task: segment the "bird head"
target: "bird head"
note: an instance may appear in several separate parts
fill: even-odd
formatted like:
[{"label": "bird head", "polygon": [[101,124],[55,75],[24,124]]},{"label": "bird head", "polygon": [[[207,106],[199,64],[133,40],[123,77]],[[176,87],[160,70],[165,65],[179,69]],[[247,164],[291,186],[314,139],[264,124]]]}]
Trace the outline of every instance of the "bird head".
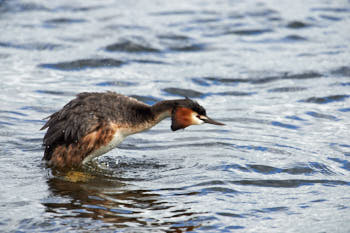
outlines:
[{"label": "bird head", "polygon": [[174,131],[181,129],[183,129],[191,125],[199,125],[205,123],[207,123],[217,125],[225,125],[222,123],[214,120],[210,118],[206,115],[206,110],[200,105],[196,102],[188,98],[181,100],[178,101],[172,110],[171,119],[172,120],[171,129]]}]

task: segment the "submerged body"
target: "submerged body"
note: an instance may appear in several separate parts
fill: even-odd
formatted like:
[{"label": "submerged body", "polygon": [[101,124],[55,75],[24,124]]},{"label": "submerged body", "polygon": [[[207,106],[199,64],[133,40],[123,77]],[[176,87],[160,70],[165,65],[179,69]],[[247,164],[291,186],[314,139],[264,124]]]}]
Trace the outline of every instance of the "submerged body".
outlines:
[{"label": "submerged body", "polygon": [[171,129],[174,131],[195,124],[209,123],[220,125],[224,124],[212,120],[206,116],[205,109],[197,103],[189,99],[167,100],[158,102],[152,106],[148,105],[133,98],[112,92],[105,93],[83,93],[79,94],[59,111],[51,115],[42,129],[48,128],[43,140],[45,150],[43,159],[48,161],[48,165],[58,168],[71,168],[78,167],[94,158],[103,154],[114,148],[123,141],[125,137],[151,128],[162,120],[168,117],[172,117],[172,122]]}]

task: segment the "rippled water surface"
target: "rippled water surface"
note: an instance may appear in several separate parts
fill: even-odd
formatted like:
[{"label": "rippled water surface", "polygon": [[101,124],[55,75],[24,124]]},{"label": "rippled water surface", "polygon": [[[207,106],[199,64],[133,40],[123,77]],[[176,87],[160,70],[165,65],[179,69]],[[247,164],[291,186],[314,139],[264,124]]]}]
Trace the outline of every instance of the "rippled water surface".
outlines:
[{"label": "rippled water surface", "polygon": [[[350,232],[350,1],[301,1],[181,1],[80,1],[0,0],[0,232],[7,232],[211,232]],[[224,127],[210,125],[192,126],[183,131],[171,132],[169,120],[165,120],[151,130],[128,138],[116,149],[95,161],[86,171],[66,174],[55,173],[41,163],[43,152],[41,145],[44,132],[39,130],[45,122],[44,118],[59,109],[79,92],[111,90],[131,96],[150,104],[160,100],[189,96],[205,106],[209,116],[225,123]]]}]

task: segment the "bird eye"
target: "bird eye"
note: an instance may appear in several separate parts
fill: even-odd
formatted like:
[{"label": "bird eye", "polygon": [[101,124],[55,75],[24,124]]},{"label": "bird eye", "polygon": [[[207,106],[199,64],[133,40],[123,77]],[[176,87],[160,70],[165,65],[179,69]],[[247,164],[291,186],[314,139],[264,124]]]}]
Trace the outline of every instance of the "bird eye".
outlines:
[{"label": "bird eye", "polygon": [[200,116],[200,115],[195,116],[199,119],[201,119]]}]

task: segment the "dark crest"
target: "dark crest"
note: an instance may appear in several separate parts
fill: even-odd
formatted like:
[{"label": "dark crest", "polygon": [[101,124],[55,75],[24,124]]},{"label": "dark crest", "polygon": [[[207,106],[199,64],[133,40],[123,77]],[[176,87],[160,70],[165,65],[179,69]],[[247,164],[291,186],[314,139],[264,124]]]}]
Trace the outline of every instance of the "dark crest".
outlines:
[{"label": "dark crest", "polygon": [[190,99],[191,98],[186,97],[186,99],[180,100],[177,103],[174,109],[176,109],[176,107],[183,107],[188,108],[196,112],[200,115],[202,115],[206,116],[206,111],[199,103],[195,101]]}]

